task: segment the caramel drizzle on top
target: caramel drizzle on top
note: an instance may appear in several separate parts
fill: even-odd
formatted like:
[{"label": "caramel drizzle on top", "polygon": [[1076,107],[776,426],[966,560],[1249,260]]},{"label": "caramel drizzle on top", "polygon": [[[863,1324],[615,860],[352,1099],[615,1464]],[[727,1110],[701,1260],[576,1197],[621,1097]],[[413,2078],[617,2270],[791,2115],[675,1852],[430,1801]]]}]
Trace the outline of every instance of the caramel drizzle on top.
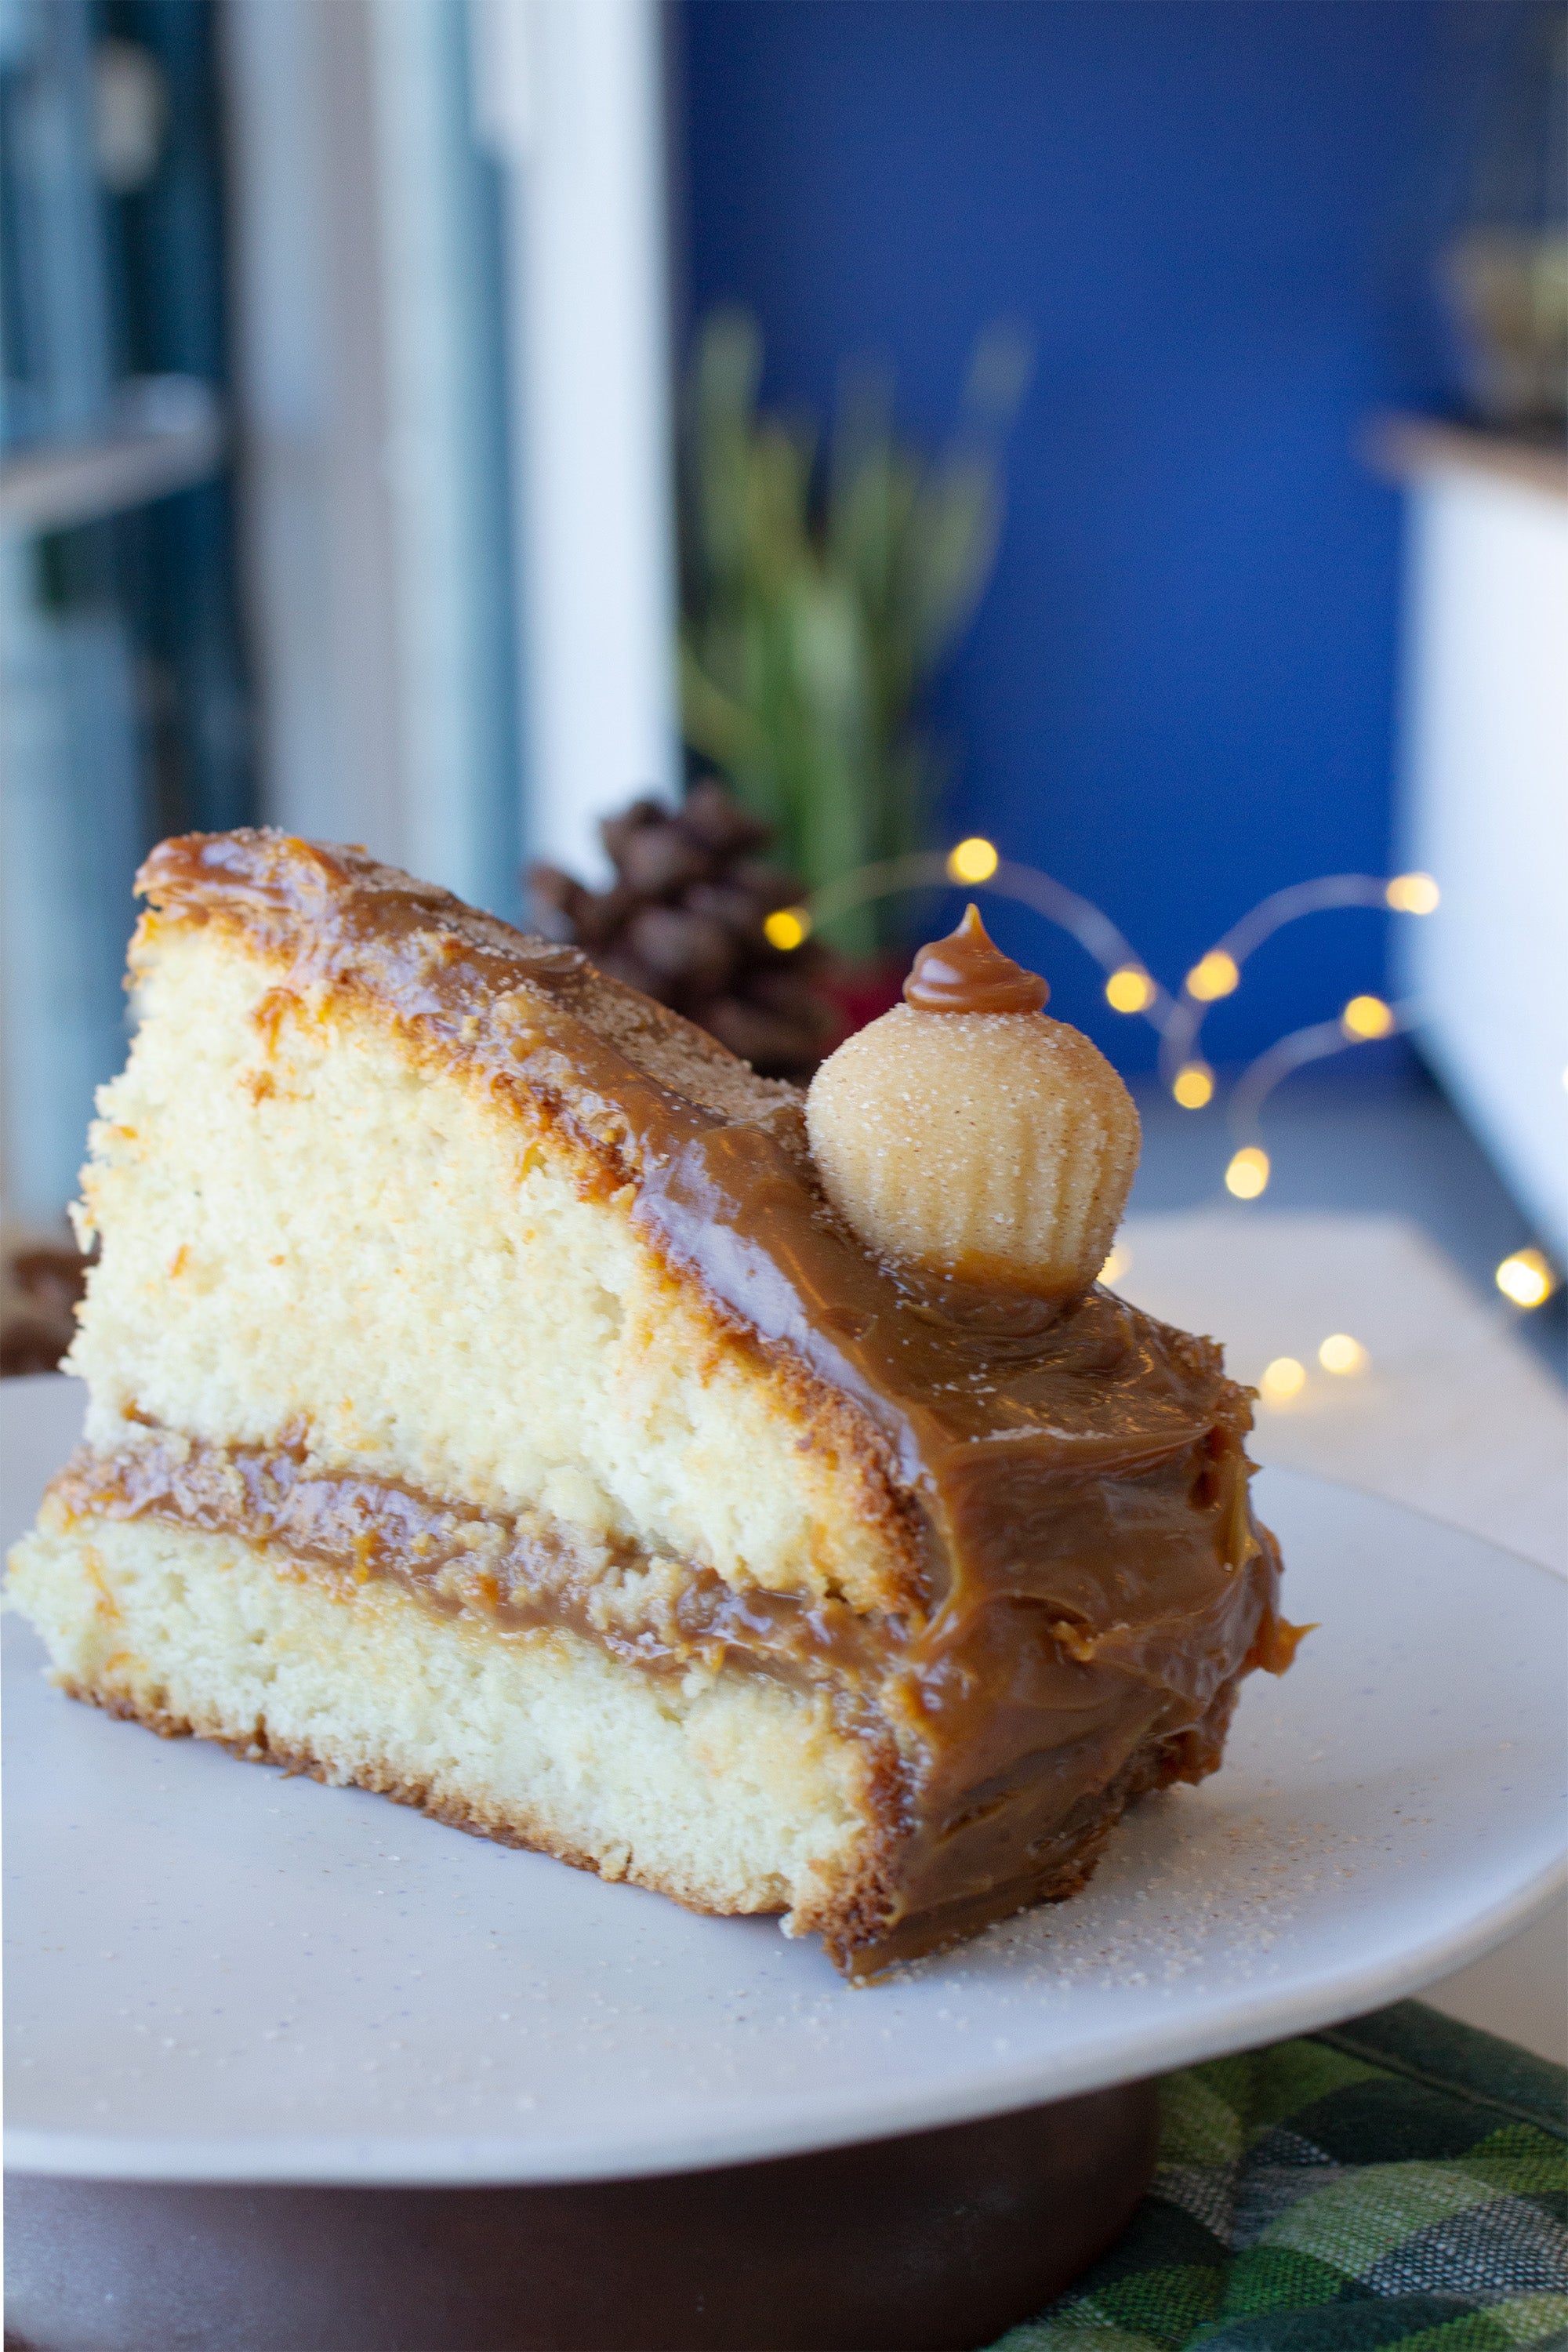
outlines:
[{"label": "caramel drizzle on top", "polygon": [[906,1003],[916,1011],[933,1013],[1016,1013],[1039,1012],[1049,998],[1048,982],[1003,954],[986,933],[976,904],[971,903],[960,926],[948,937],[921,948],[902,990]]}]

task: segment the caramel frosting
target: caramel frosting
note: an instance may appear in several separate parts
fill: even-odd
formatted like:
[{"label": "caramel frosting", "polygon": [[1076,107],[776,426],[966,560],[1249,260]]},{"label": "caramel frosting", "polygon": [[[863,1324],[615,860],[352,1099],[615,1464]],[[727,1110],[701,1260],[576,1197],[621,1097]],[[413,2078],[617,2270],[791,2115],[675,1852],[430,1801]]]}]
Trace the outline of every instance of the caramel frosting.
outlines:
[{"label": "caramel frosting", "polygon": [[[839,1958],[861,1973],[1062,1890],[1063,1858],[1080,1848],[1108,1795],[1213,1769],[1241,1673],[1287,1665],[1294,1641],[1278,1614],[1278,1550],[1247,1503],[1249,1396],[1224,1377],[1219,1349],[1162,1326],[1098,1287],[1044,1328],[1000,1329],[952,1320],[873,1255],[826,1201],[805,1148],[798,1096],[760,1080],[677,1018],[596,975],[581,953],[527,938],[357,854],[252,833],[170,841],[153,853],[140,884],[167,920],[233,922],[289,969],[279,985],[368,994],[426,1050],[498,1085],[526,1085],[598,1160],[606,1192],[635,1187],[634,1226],[742,1336],[859,1416],[909,1517],[914,1566],[903,1601],[881,1613],[733,1591],[689,1562],[673,1617],[614,1626],[604,1563],[590,1573],[549,1530],[520,1525],[455,1542],[453,1507],[367,1481],[315,1480],[286,1454],[181,1467],[150,1438],[127,1470],[78,1465],[68,1492],[220,1523],[352,1570],[355,1517],[374,1538],[359,1564],[416,1581],[443,1606],[489,1608],[501,1625],[542,1614],[587,1626],[653,1671],[682,1663],[689,1647],[832,1685],[850,1719],[874,1712],[897,1746],[887,1913]],[[463,1549],[489,1555],[494,1601],[455,1563]]]},{"label": "caramel frosting", "polygon": [[1040,1011],[1049,998],[1048,982],[1006,957],[988,937],[976,905],[971,902],[960,925],[946,938],[921,948],[902,991],[905,1002],[917,1011],[941,1014],[1016,1013]]}]

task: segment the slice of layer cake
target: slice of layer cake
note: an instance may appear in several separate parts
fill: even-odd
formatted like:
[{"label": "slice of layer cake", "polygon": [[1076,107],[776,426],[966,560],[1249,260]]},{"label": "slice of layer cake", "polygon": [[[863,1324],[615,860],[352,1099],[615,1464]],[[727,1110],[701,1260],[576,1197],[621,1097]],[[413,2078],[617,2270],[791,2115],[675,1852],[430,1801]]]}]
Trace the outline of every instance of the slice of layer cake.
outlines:
[{"label": "slice of layer cake", "polygon": [[[66,1690],[171,1735],[192,1732],[720,1912],[774,1912],[862,1973],[1083,1885],[1121,1811],[1141,1792],[1214,1769],[1243,1674],[1289,1662],[1274,1544],[1247,1507],[1247,1395],[1224,1378],[1218,1349],[1156,1324],[1099,1287],[1010,1276],[997,1251],[899,1255],[893,1193],[857,1209],[854,1087],[839,1074],[813,1102],[814,1160],[801,1098],[568,950],[521,934],[354,852],[250,832],[167,842],[148,861],[132,967],[140,1024],[126,1072],[102,1093],[80,1223],[100,1244],[71,1361],[90,1390],[86,1437],[13,1559],[13,1585]],[[978,1048],[1021,1021],[1042,1054],[1077,1034],[1027,1009],[963,1010]],[[1079,1214],[1077,1247],[1100,1264],[1108,1236]],[[959,1183],[931,1135],[937,1185]],[[1073,1222],[1070,1182],[1047,1213]]]}]

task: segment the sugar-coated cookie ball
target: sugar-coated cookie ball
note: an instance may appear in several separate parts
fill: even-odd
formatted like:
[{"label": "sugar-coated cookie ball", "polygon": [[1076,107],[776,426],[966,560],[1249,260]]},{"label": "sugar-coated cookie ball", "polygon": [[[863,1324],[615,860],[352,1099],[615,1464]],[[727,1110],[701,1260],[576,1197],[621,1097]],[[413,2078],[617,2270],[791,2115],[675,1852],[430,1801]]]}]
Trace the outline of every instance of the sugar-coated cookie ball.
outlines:
[{"label": "sugar-coated cookie ball", "polygon": [[[923,952],[905,992],[910,1000],[853,1036],[825,1062],[809,1089],[806,1114],[812,1150],[830,1200],[879,1257],[951,1280],[1067,1301],[1089,1289],[1107,1256],[1136,1169],[1141,1139],[1137,1112],[1119,1075],[1084,1034],[1036,1010],[968,1011],[965,1003],[1041,1002],[1045,986],[1026,974],[989,943],[973,908],[959,934]],[[922,994],[939,1009],[920,1010]]]}]

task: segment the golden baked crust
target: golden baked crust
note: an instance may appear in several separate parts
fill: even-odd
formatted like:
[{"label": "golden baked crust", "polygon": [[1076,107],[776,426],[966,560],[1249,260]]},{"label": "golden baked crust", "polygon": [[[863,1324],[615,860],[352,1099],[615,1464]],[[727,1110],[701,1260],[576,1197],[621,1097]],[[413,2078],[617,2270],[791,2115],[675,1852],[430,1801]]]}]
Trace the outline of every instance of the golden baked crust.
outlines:
[{"label": "golden baked crust", "polygon": [[[315,977],[345,991],[368,994],[424,1031],[447,1055],[504,1080],[513,1073],[528,1004],[546,1004],[670,1095],[733,1124],[751,1123],[799,1104],[797,1088],[763,1078],[689,1022],[596,970],[581,950],[522,932],[352,847],[311,843],[267,828],[183,837],[163,842],[144,862],[136,885],[156,913],[144,920],[131,951],[132,974],[160,918],[223,925],[292,968],[302,983]],[[582,1038],[567,1032],[561,1043],[575,1046],[574,1066],[535,1067],[530,1082],[551,1093],[593,1144],[618,1153],[635,1150],[632,1128],[594,1087],[594,1076],[615,1074],[611,1064],[590,1061]]]}]

